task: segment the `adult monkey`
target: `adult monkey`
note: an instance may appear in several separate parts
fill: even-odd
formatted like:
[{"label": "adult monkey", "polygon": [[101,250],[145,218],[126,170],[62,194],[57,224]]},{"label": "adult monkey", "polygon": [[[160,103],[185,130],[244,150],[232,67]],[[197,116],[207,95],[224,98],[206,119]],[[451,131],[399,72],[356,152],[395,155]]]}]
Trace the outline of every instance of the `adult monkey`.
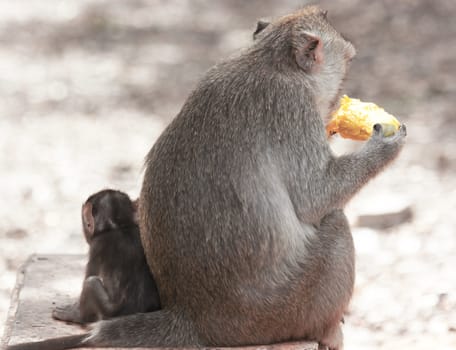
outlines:
[{"label": "adult monkey", "polygon": [[177,116],[160,137],[148,155],[144,180],[140,198],[140,222],[145,253],[158,287],[163,310],[102,321],[87,335],[62,338],[63,346],[228,346],[270,343],[289,340],[306,339],[316,340],[332,349],[341,349],[343,342],[339,324],[352,293],[354,277],[354,255],[351,234],[342,208],[359,189],[397,156],[405,140],[406,129],[402,127],[394,136],[384,138],[381,125],[375,125],[372,137],[359,152],[337,158],[332,153],[326,139],[324,122],[337,107],[341,87],[349,62],[355,54],[354,48],[327,21],[325,12],[311,5],[266,25],[262,22],[255,33],[256,39],[246,51],[212,68],[194,90]]}]

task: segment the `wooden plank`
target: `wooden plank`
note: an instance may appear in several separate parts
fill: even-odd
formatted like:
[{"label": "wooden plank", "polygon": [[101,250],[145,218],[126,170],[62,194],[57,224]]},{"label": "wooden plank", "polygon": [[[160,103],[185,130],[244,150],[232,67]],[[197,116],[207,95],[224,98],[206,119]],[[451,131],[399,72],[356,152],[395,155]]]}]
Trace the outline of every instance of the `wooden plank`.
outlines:
[{"label": "wooden plank", "polygon": [[[15,288],[12,295],[11,304],[7,319],[4,336],[1,343],[3,348],[8,344],[14,344],[33,341],[37,341],[60,336],[84,333],[84,328],[54,320],[51,316],[52,311],[55,306],[65,304],[78,297],[83,280],[86,257],[82,255],[32,255],[19,271]],[[318,350],[318,344],[313,342],[294,342],[292,343],[275,344],[266,346],[255,346],[232,348],[204,348],[207,349],[277,350]]]},{"label": "wooden plank", "polygon": [[16,285],[14,289],[5,329],[4,344],[8,342],[12,344],[40,340],[53,337],[84,333],[84,330],[79,327],[54,320],[51,316],[52,311],[56,304],[64,304],[77,297],[82,285],[86,257],[82,255],[56,255],[44,256],[34,255],[29,258],[18,273]]}]

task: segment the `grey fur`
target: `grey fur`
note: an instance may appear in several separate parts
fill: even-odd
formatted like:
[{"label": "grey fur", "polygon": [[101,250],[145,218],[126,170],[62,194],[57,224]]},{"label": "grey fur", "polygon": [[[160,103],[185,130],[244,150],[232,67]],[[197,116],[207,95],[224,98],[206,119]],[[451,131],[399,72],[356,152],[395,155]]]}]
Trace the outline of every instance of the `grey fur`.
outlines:
[{"label": "grey fur", "polygon": [[[148,155],[140,202],[140,224],[142,240],[148,262],[158,285],[163,310],[147,314],[139,314],[98,323],[86,345],[96,346],[230,346],[267,343],[303,339],[317,340],[333,349],[342,349],[340,322],[353,290],[354,276],[354,250],[350,231],[342,208],[357,191],[398,155],[405,138],[405,126],[393,137],[385,138],[378,129],[361,151],[338,158],[333,155],[325,135],[324,122],[336,108],[349,60],[355,55],[355,49],[331,27],[322,11],[315,7],[307,7],[302,10],[274,21],[257,34],[252,46],[237,56],[215,66],[209,71],[186,101],[181,111],[160,137]],[[306,63],[307,74],[296,63],[297,55],[307,54],[301,49],[303,36],[319,37],[322,44],[314,56],[324,59]]]}]

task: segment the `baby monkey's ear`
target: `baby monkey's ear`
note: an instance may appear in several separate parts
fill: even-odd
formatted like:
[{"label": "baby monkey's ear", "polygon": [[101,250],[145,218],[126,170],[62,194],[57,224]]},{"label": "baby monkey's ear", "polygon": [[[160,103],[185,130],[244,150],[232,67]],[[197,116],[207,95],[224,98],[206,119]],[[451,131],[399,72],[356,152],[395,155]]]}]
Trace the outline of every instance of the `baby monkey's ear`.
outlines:
[{"label": "baby monkey's ear", "polygon": [[139,222],[139,198],[133,201],[132,200],[133,214],[133,219],[136,225],[137,224],[138,226]]},{"label": "baby monkey's ear", "polygon": [[324,57],[323,50],[323,44],[321,38],[315,35],[307,33],[302,33],[299,38],[297,45],[294,52],[296,62],[301,69],[307,73],[312,73],[318,70],[318,69],[323,62]]},{"label": "baby monkey's ear", "polygon": [[258,34],[262,32],[270,23],[270,22],[264,20],[260,20],[257,22],[257,26],[256,29],[253,34],[253,39],[255,40]]},{"label": "baby monkey's ear", "polygon": [[87,202],[83,204],[82,209],[82,216],[83,228],[85,236],[87,241],[91,240],[94,234],[95,230],[95,221],[92,210],[93,208],[92,203],[88,202]]}]

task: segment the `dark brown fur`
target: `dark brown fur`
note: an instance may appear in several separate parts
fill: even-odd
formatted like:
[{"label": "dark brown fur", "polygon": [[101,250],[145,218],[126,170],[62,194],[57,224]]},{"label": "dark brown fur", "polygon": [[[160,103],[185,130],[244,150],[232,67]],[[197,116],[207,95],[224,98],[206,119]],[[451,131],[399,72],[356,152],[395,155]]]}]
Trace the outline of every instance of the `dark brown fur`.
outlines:
[{"label": "dark brown fur", "polygon": [[76,303],[56,308],[53,313],[53,317],[60,320],[83,324],[113,317],[141,312],[155,311],[160,308],[158,292],[154,281],[146,262],[140,239],[138,226],[136,222],[136,206],[124,192],[110,190],[103,190],[90,196],[82,207],[82,219],[84,235],[89,246],[89,256],[82,290],[79,299]]},{"label": "dark brown fur", "polygon": [[354,279],[354,250],[350,231],[342,208],[359,189],[397,156],[405,140],[405,126],[393,137],[384,138],[381,127],[376,128],[372,137],[359,152],[341,157],[334,157],[326,139],[324,123],[336,107],[349,62],[355,53],[353,46],[339,35],[326,19],[326,14],[316,7],[308,7],[256,29],[253,45],[239,55],[213,67],[199,83],[177,116],[160,137],[148,155],[140,202],[141,235],[148,263],[156,279],[163,310],[100,322],[79,345],[102,346],[229,346],[270,343],[302,339],[316,340],[334,349],[341,349],[343,344],[340,320],[352,294]]}]

